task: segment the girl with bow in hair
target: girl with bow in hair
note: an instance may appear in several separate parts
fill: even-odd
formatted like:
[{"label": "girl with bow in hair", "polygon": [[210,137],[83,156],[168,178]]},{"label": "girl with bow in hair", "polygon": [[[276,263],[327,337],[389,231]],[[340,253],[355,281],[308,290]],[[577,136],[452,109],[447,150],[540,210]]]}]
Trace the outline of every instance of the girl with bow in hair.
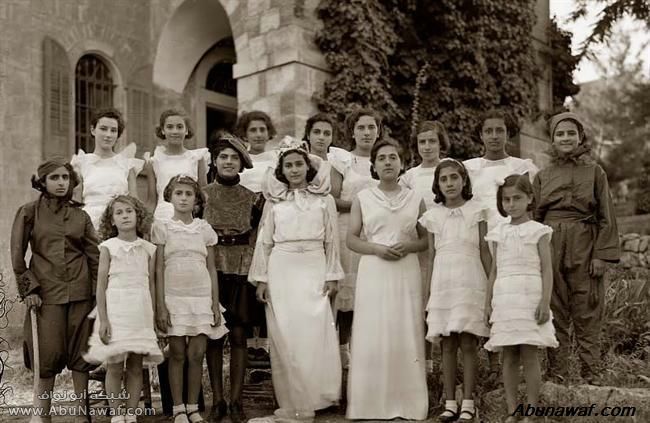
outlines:
[{"label": "girl with bow in hair", "polygon": [[[93,308],[99,257],[98,242],[90,217],[81,209],[82,204],[72,200],[72,192],[79,179],[68,161],[57,156],[38,166],[37,175],[32,177],[32,186],[42,193],[38,199],[20,207],[14,220],[11,236],[11,256],[19,293],[28,308],[36,308],[43,330],[39,330],[40,361],[39,390],[42,394],[34,399],[34,406],[44,409],[47,414],[41,418],[34,416],[31,421],[49,421],[50,395],[54,387],[55,377],[66,367],[71,370],[75,394],[84,400],[88,384],[88,371],[93,367],[83,360],[82,353],[86,346],[92,329],[90,321],[86,318]],[[27,367],[32,368],[33,352],[30,315],[28,311],[24,326],[25,358]],[[81,407],[74,421],[87,422],[87,416],[81,414]],[[32,255],[30,262],[26,264],[25,255],[29,245]],[[88,405],[81,399],[80,406]]]}]

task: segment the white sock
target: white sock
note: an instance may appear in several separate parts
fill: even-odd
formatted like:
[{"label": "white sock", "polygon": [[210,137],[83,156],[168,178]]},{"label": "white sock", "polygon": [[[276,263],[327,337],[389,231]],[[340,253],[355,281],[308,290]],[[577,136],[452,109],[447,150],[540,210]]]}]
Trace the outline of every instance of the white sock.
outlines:
[{"label": "white sock", "polygon": [[173,406],[172,410],[172,414],[174,415],[178,413],[186,412],[186,409],[185,404],[179,404],[181,405],[177,405]]},{"label": "white sock", "polygon": [[462,403],[461,407],[461,411],[464,410],[474,412],[475,410],[474,400],[463,400]]},{"label": "white sock", "polygon": [[444,410],[443,414],[448,414],[447,410],[453,410],[455,414],[456,413],[458,409],[458,405],[456,400],[446,400],[445,403],[445,412]]}]

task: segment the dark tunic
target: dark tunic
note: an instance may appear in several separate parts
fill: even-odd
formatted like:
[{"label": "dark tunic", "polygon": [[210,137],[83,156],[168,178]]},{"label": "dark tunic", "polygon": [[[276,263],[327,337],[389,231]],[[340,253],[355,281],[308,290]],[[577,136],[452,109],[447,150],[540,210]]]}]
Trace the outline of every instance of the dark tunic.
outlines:
[{"label": "dark tunic", "polygon": [[556,332],[560,347],[557,351],[548,351],[552,371],[565,376],[568,372],[568,350],[571,344],[570,325],[573,322],[578,351],[582,364],[582,372],[585,377],[595,374],[600,360],[599,340],[605,291],[602,279],[590,277],[589,269],[592,258],[613,262],[618,261],[620,256],[619,240],[613,204],[605,171],[585,155],[569,160],[558,160],[537,174],[533,185],[536,202],[535,219],[552,227],[553,281],[553,290],[551,302]]},{"label": "dark tunic", "polygon": [[[18,211],[12,228],[11,241],[12,262],[21,299],[30,294],[39,294],[44,303],[38,311],[40,358],[40,377],[45,378],[54,376],[66,367],[72,370],[83,372],[93,367],[83,360],[82,353],[87,347],[87,342],[92,328],[87,316],[94,306],[94,296],[99,258],[98,241],[89,216],[81,208],[42,196],[39,200],[22,206]],[[25,319],[24,334],[24,355],[26,367],[31,368],[33,358],[31,320],[29,311]],[[32,257],[28,266],[25,259],[28,244],[31,248]]]}]

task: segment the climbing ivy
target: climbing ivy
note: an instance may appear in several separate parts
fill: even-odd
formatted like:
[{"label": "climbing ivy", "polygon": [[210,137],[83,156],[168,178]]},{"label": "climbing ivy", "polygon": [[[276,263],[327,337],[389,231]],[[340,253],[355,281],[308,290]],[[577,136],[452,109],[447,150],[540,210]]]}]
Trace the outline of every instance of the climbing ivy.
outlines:
[{"label": "climbing ivy", "polygon": [[559,28],[557,21],[552,19],[549,34],[551,46],[551,60],[553,80],[552,79],[553,95],[553,109],[558,110],[562,107],[567,97],[571,97],[579,93],[580,87],[573,82],[573,72],[576,68],[580,59],[577,55],[572,55],[571,50],[572,33]]},{"label": "climbing ivy", "polygon": [[[340,121],[348,111],[361,106],[371,107],[383,113],[392,136],[407,145],[411,134],[413,112],[420,119],[439,119],[447,126],[452,143],[451,156],[462,158],[478,155],[481,148],[475,129],[480,112],[495,106],[507,106],[520,119],[537,112],[537,83],[540,74],[535,63],[532,33],[535,22],[535,0],[522,0],[515,2],[495,0],[352,0],[343,2],[335,0],[321,0],[317,12],[324,25],[315,39],[333,73],[315,98],[320,110],[336,114]],[[425,77],[417,78],[423,67],[426,71]]]}]

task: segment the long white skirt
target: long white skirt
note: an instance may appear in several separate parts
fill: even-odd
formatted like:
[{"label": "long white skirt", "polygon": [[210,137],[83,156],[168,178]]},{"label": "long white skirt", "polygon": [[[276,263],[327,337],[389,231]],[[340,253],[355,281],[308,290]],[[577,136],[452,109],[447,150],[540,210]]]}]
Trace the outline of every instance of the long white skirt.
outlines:
[{"label": "long white skirt", "polygon": [[314,250],[308,241],[304,243],[306,248],[301,247],[301,241],[290,245],[276,244],[269,257],[268,271],[270,302],[266,307],[266,313],[270,342],[273,385],[279,405],[283,409],[296,412],[306,412],[326,408],[337,403],[340,397],[342,371],[338,347],[338,339],[328,296],[322,295],[326,272],[325,256],[322,247]]},{"label": "long white skirt", "polygon": [[426,419],[428,408],[428,394],[426,382],[424,348],[424,322],[421,277],[417,254],[410,254],[399,261],[387,261],[371,255],[363,255],[359,264],[351,344],[351,360],[348,385],[348,405],[346,418],[351,419],[391,419],[399,417],[406,419],[421,420]]}]

